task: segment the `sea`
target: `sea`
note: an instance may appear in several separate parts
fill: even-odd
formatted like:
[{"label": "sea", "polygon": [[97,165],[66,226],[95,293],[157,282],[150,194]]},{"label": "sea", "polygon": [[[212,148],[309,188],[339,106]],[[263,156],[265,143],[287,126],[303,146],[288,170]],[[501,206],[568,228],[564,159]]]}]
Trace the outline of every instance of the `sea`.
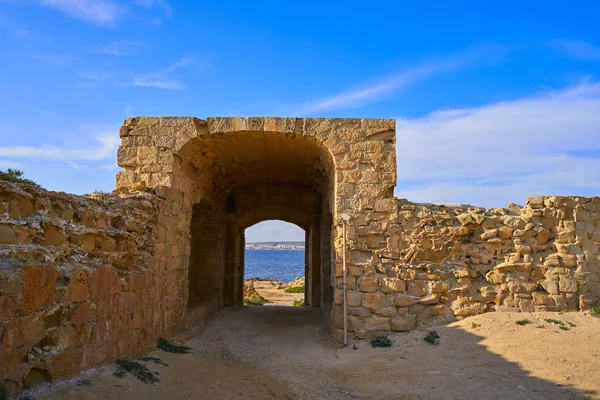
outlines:
[{"label": "sea", "polygon": [[245,279],[254,278],[265,278],[277,280],[283,282],[288,282],[292,281],[297,277],[304,277],[304,272],[305,261],[304,250],[269,250],[245,249]]}]

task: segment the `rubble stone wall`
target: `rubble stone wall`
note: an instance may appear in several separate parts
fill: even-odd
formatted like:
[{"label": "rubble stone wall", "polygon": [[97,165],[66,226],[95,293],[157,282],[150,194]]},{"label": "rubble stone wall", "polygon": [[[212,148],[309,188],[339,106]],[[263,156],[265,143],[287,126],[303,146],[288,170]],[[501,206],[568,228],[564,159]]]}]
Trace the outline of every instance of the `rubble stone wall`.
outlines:
[{"label": "rubble stone wall", "polygon": [[33,186],[0,182],[0,387],[4,381],[12,392],[30,380],[63,378],[114,359],[135,356],[155,345],[157,338],[171,331],[174,325],[165,312],[170,299],[161,298],[165,273],[154,269],[154,255],[156,250],[158,201],[149,193],[119,196],[96,195],[91,198],[47,191]]},{"label": "rubble stone wall", "polygon": [[[377,221],[358,214],[349,228],[350,255],[348,284],[349,328],[359,338],[387,331],[409,331],[420,325],[441,323],[489,311],[516,312],[584,310],[600,302],[600,197],[528,197],[525,208],[511,203],[508,208],[486,209],[477,207],[421,205],[398,199],[398,213],[394,219]],[[343,299],[339,290],[335,302],[339,309]],[[342,323],[338,312],[333,324],[339,328]],[[338,288],[343,274],[338,265]]]}]

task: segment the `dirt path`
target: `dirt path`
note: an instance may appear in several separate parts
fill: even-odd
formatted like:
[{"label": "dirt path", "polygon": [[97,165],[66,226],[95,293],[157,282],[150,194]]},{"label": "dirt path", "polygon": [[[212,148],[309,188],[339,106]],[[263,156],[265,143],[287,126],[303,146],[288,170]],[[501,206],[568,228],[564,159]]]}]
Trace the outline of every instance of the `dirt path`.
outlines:
[{"label": "dirt path", "polygon": [[[119,378],[113,376],[114,367],[110,366],[86,372],[76,380],[54,383],[29,394],[36,399],[351,399],[572,399],[600,398],[600,342],[598,338],[599,318],[579,313],[562,314],[550,313],[524,314],[491,313],[435,328],[441,338],[439,345],[430,345],[423,341],[424,331],[390,335],[394,347],[375,349],[364,341],[340,350],[332,342],[318,310],[296,307],[246,307],[239,309],[223,310],[208,323],[180,336],[193,351],[189,354],[174,354],[156,350],[152,355],[168,363],[168,367],[146,363],[151,370],[159,372],[160,383],[143,384],[130,376]],[[546,318],[560,319],[568,330],[547,322]],[[88,378],[93,385],[79,388],[75,382]],[[515,321],[527,319],[533,322],[520,327]]]},{"label": "dirt path", "polygon": [[283,288],[281,283],[275,280],[256,280],[252,282],[258,294],[270,301],[264,305],[270,305],[293,306],[294,301],[299,301],[304,299],[304,293],[285,293],[285,289]]}]

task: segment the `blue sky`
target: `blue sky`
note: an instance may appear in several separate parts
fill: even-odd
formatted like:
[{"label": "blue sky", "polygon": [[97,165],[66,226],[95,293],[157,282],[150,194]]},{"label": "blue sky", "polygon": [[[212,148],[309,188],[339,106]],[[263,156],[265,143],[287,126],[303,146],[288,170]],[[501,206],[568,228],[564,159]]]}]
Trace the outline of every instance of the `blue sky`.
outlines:
[{"label": "blue sky", "polygon": [[[597,21],[600,5],[597,1],[550,1],[292,2],[118,0],[0,0],[0,110],[0,169],[13,167],[25,170],[28,176],[50,189],[78,193],[113,189],[116,167],[118,128],[126,117],[142,115],[237,115],[324,116],[397,118],[398,168],[397,196],[420,202],[459,202],[494,207],[513,202],[522,204],[528,194],[600,195],[600,32]],[[265,232],[279,240],[303,238],[267,224]],[[267,238],[263,232],[255,240]]]}]

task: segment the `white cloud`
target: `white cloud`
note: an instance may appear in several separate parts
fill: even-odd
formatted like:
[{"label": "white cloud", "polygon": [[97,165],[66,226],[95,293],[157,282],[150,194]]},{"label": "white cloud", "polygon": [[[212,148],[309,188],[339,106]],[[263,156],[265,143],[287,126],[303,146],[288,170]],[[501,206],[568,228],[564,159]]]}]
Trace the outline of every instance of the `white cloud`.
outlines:
[{"label": "white cloud", "polygon": [[75,18],[91,23],[99,25],[106,25],[110,26],[114,25],[119,18],[123,15],[124,10],[117,2],[110,0],[38,0],[41,5],[53,8],[63,12]]},{"label": "white cloud", "polygon": [[527,195],[551,194],[600,194],[600,95],[600,83],[583,83],[578,86],[559,91],[550,91],[537,96],[492,104],[482,107],[438,111],[416,120],[397,120],[397,151],[398,179],[397,196],[420,202],[458,202],[489,206],[502,206],[511,201],[522,203]]},{"label": "white cloud", "polygon": [[31,38],[32,36],[31,32],[26,29],[20,28],[21,29],[17,29],[13,32],[13,36],[18,39],[21,40],[27,40]]},{"label": "white cloud", "polygon": [[272,241],[304,241],[305,237],[305,233],[304,230],[293,224],[278,220],[267,220],[269,221],[264,221],[247,228],[245,232],[246,243]]},{"label": "white cloud", "polygon": [[131,81],[131,85],[142,87],[151,87],[167,89],[174,89],[179,90],[184,88],[184,85],[177,79],[174,76],[178,70],[188,67],[193,67],[200,71],[204,68],[204,64],[194,60],[192,57],[185,57],[166,68],[153,73],[141,74],[135,75]]},{"label": "white cloud", "polygon": [[139,6],[147,8],[152,8],[156,6],[162,9],[166,16],[170,18],[171,17],[173,13],[173,9],[167,1],[161,0],[134,0],[134,3],[138,5]]},{"label": "white cloud", "polygon": [[586,61],[600,61],[600,47],[597,46],[589,42],[574,40],[555,40],[550,43],[557,51],[579,60]]},{"label": "white cloud", "polygon": [[355,108],[381,101],[392,96],[406,87],[441,74],[447,73],[470,66],[478,61],[496,59],[503,56],[506,49],[498,45],[483,45],[472,47],[463,52],[444,58],[433,59],[421,65],[405,70],[369,85],[365,85],[341,92],[332,96],[313,100],[303,105],[297,113],[303,115],[318,112]]},{"label": "white cloud", "polygon": [[192,57],[187,56],[165,68],[159,70],[155,72],[145,73],[133,73],[121,71],[106,71],[108,70],[82,72],[77,75],[85,81],[79,84],[85,87],[94,87],[100,84],[109,84],[117,86],[128,86],[149,87],[179,90],[184,89],[185,85],[182,81],[185,76],[195,74],[202,71],[205,67],[205,63],[198,61]]},{"label": "white cloud", "polygon": [[33,56],[33,58],[50,63],[55,64],[64,64],[71,59],[71,56],[66,54],[44,53],[42,54],[37,54]]},{"label": "white cloud", "polygon": [[110,132],[93,137],[97,142],[96,146],[84,147],[75,147],[64,144],[60,146],[45,144],[37,147],[29,146],[12,146],[0,147],[0,157],[16,159],[43,160],[54,160],[63,161],[74,167],[79,167],[78,162],[85,162],[105,160],[115,156],[116,150],[120,142],[119,136],[115,133],[119,130],[110,128]]},{"label": "white cloud", "polygon": [[102,55],[107,55],[120,56],[127,55],[133,52],[142,45],[138,42],[132,41],[114,41],[106,44],[87,49],[89,52]]},{"label": "white cloud", "polygon": [[173,80],[160,76],[137,76],[139,77],[134,77],[131,83],[133,86],[144,87],[150,87],[166,89],[180,90],[183,89],[183,84],[177,81]]}]

